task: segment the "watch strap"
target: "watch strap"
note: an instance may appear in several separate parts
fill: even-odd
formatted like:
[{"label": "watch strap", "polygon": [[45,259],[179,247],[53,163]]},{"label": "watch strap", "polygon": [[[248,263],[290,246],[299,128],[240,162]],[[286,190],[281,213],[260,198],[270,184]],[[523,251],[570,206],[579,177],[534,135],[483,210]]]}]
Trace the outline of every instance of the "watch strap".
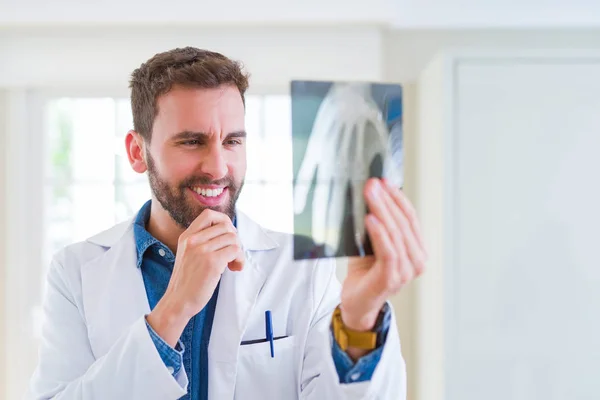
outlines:
[{"label": "watch strap", "polygon": [[332,321],[333,334],[336,341],[342,350],[345,351],[350,347],[354,347],[367,350],[374,350],[377,346],[378,333],[374,331],[368,331],[364,332],[351,330],[345,326],[341,317],[341,310],[338,305],[334,311]]}]

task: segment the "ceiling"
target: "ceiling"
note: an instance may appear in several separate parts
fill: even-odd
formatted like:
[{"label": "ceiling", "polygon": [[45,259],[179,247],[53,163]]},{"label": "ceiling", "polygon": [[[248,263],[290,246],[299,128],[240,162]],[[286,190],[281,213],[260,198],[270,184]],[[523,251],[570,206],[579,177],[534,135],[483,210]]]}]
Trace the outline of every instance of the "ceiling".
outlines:
[{"label": "ceiling", "polygon": [[600,27],[600,1],[590,0],[381,0],[234,0],[220,2],[209,0],[97,0],[0,0],[0,27],[87,25],[91,24],[100,25],[212,25],[235,24],[239,25],[326,24],[357,24],[378,25],[401,29],[528,28],[579,27]]}]

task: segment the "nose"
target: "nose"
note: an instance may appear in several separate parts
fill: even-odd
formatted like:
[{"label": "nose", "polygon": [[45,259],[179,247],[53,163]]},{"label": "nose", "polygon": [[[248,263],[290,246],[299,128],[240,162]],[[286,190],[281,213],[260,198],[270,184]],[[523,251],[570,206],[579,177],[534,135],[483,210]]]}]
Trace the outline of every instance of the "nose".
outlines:
[{"label": "nose", "polygon": [[208,175],[214,180],[220,179],[226,176],[228,169],[223,150],[222,146],[213,144],[211,144],[208,149],[208,150],[204,155],[201,165],[201,170],[203,174]]}]

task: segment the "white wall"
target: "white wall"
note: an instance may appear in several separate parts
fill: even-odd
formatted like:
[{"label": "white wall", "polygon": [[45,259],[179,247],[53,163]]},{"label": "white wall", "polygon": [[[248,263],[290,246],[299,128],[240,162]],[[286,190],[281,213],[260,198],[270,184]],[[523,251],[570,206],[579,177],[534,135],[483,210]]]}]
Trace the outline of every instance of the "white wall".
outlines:
[{"label": "white wall", "polygon": [[55,0],[49,8],[45,0],[4,0],[0,5],[0,25],[10,26],[55,25],[71,24],[79,26],[90,24],[144,24],[173,25],[190,24],[215,26],[225,24],[257,24],[322,23],[334,24],[345,23],[382,23],[393,18],[391,10],[395,1],[391,0],[296,0],[281,1],[277,0],[232,0],[224,2],[208,1],[171,0],[167,3],[160,0],[113,0],[93,1]]},{"label": "white wall", "polygon": [[600,49],[600,29],[523,29],[517,30],[479,29],[477,30],[409,30],[391,31],[383,37],[384,45],[384,66],[386,79],[403,82],[414,82],[418,75],[439,51],[456,48],[465,49],[581,49]]},{"label": "white wall", "polygon": [[450,48],[512,48],[575,49],[600,48],[600,29],[556,30],[409,30],[391,31],[374,27],[324,27],[223,28],[139,28],[135,29],[115,28],[45,28],[0,30],[0,87],[45,86],[85,86],[126,88],[128,76],[133,69],[154,53],[173,47],[189,45],[216,49],[245,62],[252,75],[252,87],[285,90],[290,78],[380,79],[409,83],[415,81],[419,73],[438,51]]},{"label": "white wall", "polygon": [[414,82],[420,72],[437,52],[451,48],[590,49],[600,48],[600,29],[559,30],[555,29],[533,30],[390,30],[366,26],[320,27],[224,28],[137,28],[133,29],[92,27],[84,28],[45,28],[0,30],[0,87],[45,86],[84,86],[126,88],[128,76],[132,70],[154,53],[173,47],[189,45],[215,49],[244,62],[252,74],[251,86],[258,88],[286,90],[288,81],[293,78],[378,79],[408,83]]},{"label": "white wall", "polygon": [[395,26],[403,28],[451,28],[455,29],[472,28],[528,28],[587,27],[600,26],[600,3],[593,0],[574,0],[568,1],[550,0],[405,0],[398,0],[396,8]]},{"label": "white wall", "polygon": [[129,74],[144,61],[157,52],[189,45],[217,50],[233,58],[242,60],[252,74],[252,87],[287,89],[289,80],[295,78],[324,79],[330,78],[345,79],[379,79],[383,70],[381,33],[377,29],[368,27],[258,28],[220,28],[215,29],[181,28],[176,30],[165,28],[146,28],[132,29],[120,28],[44,29],[0,31],[0,87],[39,86],[81,86],[126,88]]},{"label": "white wall", "polygon": [[96,1],[54,0],[49,8],[45,0],[4,0],[0,5],[0,26],[71,25],[98,24],[102,25],[119,24],[169,24],[176,26],[183,24],[287,24],[292,23],[309,24],[322,23],[335,24],[378,24],[400,28],[445,28],[460,29],[464,28],[565,27],[600,27],[600,3],[593,0],[485,0],[289,0],[285,1],[273,0],[231,0],[226,2],[206,1],[172,0],[167,5],[161,0],[110,0]]},{"label": "white wall", "polygon": [[[441,177],[428,175],[425,180],[415,174],[418,164],[421,171],[435,169],[431,163],[432,154],[441,160],[440,153],[442,153],[439,121],[444,110],[439,107],[435,109],[423,108],[417,111],[418,104],[435,104],[435,98],[442,104],[440,88],[421,87],[421,93],[416,93],[415,82],[437,53],[452,48],[507,49],[600,49],[600,30],[485,30],[391,31],[384,36],[384,80],[403,82],[405,97],[405,115],[406,193],[416,204],[419,212],[419,204],[425,204],[430,211],[427,215],[420,213],[423,225],[438,227],[443,205],[441,201],[443,188],[427,183],[441,181]],[[443,348],[430,345],[436,342],[435,337],[443,327],[442,309],[437,306],[442,295],[442,261],[438,258],[432,258],[425,276],[402,291],[395,301],[403,345],[403,353],[406,359],[409,383],[409,399],[441,399],[443,391],[443,373],[431,370],[431,366],[443,365]],[[441,246],[441,232],[436,228],[427,238],[429,247]],[[429,126],[417,127],[417,121],[429,121]],[[416,137],[417,128],[421,133],[421,137]],[[427,310],[426,316],[420,310]]]},{"label": "white wall", "polygon": [[596,377],[600,366],[600,326],[596,311],[600,309],[600,273],[597,249],[598,239],[600,188],[597,178],[600,169],[598,128],[600,124],[600,52],[582,52],[566,56],[547,50],[536,57],[516,52],[511,56],[498,52],[495,59],[471,55],[454,61],[455,88],[452,102],[445,105],[453,110],[454,124],[446,132],[452,137],[455,160],[452,177],[445,180],[454,187],[454,220],[447,232],[452,238],[454,258],[444,258],[444,268],[454,279],[445,281],[446,338],[447,398],[464,400],[595,399],[600,398],[600,383]]},{"label": "white wall", "polygon": [[[600,278],[595,244],[599,215],[597,205],[600,193],[594,179],[597,147],[599,68],[598,51],[558,52],[489,51],[460,53],[462,57],[445,57],[428,69],[419,88],[419,202],[424,230],[432,256],[429,273],[418,282],[420,311],[418,325],[419,368],[418,385],[420,399],[585,399],[597,398],[599,386],[592,371],[598,371],[599,327],[592,313],[600,300],[596,286]],[[438,382],[444,377],[446,389]]]},{"label": "white wall", "polygon": [[[7,106],[6,97],[4,91],[0,90],[0,255],[4,255],[6,250],[6,234],[5,230],[6,222],[6,192],[5,187],[6,161],[6,135],[4,123],[7,119]],[[4,258],[0,256],[0,388],[6,387],[6,368],[5,364],[7,351],[6,347],[7,343],[6,338],[6,332],[8,324],[5,324],[6,318],[6,306],[4,285],[6,281],[7,272],[5,267]],[[0,398],[2,398],[2,393],[0,390]]]},{"label": "white wall", "polygon": [[6,384],[3,388],[7,399],[21,398],[28,381],[28,376],[33,370],[37,357],[35,321],[32,312],[39,304],[41,296],[40,262],[43,258],[42,240],[43,234],[43,211],[36,202],[32,200],[32,188],[43,188],[43,178],[36,166],[43,157],[41,141],[36,136],[36,132],[41,132],[43,118],[30,117],[43,113],[31,110],[37,105],[31,101],[26,90],[4,90],[5,117],[0,124],[7,134],[4,138],[5,150],[5,170],[3,190],[7,193],[4,199],[5,211],[4,242],[5,249],[1,256],[4,271],[5,329],[4,345],[6,354],[5,375]]}]

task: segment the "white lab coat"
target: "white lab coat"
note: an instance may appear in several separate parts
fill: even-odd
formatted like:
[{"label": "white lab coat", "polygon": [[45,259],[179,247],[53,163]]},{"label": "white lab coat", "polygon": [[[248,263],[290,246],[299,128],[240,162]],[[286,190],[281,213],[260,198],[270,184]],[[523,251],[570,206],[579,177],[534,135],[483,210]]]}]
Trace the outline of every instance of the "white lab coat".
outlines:
[{"label": "white lab coat", "polygon": [[[396,323],[393,319],[380,361],[370,382],[340,384],[331,355],[330,321],[333,310],[339,302],[340,284],[336,278],[334,259],[292,261],[292,236],[266,230],[238,211],[238,231],[248,260],[242,272],[225,271],[222,276],[208,352],[209,373],[208,392],[210,399],[361,399],[366,398],[405,399],[406,386],[405,365],[402,357]],[[150,310],[140,269],[136,267],[136,249],[131,221],[118,225],[83,242],[72,245],[57,254],[51,265],[43,308],[45,319],[43,325],[39,364],[31,380],[28,395],[29,399],[126,400],[177,399],[184,395],[188,387],[188,377],[183,367],[174,379],[164,365],[148,332],[144,319]],[[274,336],[289,336],[274,342],[275,357],[271,359],[268,342],[241,346],[240,341],[265,338],[264,310],[271,310]]]}]

